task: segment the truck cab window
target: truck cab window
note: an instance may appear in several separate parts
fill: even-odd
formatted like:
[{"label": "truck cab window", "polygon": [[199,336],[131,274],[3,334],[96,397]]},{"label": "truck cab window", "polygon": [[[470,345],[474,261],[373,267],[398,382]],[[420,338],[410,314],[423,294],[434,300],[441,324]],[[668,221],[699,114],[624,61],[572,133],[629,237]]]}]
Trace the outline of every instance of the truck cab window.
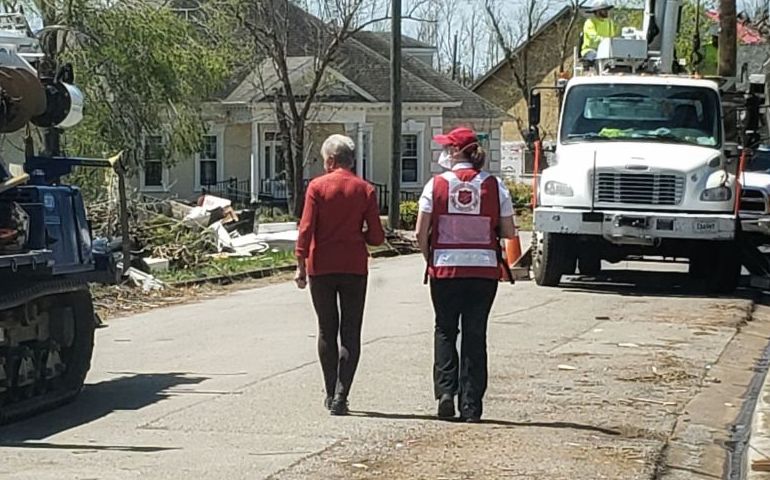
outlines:
[{"label": "truck cab window", "polygon": [[671,143],[683,143],[717,148],[721,142],[716,93],[706,88],[697,88],[681,86],[626,84],[577,85],[568,92],[562,125],[561,139],[564,143],[588,141],[647,141],[652,140]]}]

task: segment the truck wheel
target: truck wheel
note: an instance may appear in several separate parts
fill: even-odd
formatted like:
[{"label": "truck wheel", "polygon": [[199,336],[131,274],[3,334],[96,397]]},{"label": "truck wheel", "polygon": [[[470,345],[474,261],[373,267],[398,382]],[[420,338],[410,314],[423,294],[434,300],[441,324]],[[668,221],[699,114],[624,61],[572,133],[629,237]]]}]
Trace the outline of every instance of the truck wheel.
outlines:
[{"label": "truck wheel", "polygon": [[582,275],[590,276],[594,276],[598,275],[601,271],[601,259],[598,255],[592,254],[587,254],[578,256],[578,272]]},{"label": "truck wheel", "polygon": [[533,237],[533,268],[534,278],[537,284],[543,286],[558,286],[562,275],[574,273],[576,257],[570,244],[568,236],[563,234],[547,233],[539,233],[537,231]]},{"label": "truck wheel", "polygon": [[708,265],[704,265],[701,267],[707,270],[705,278],[706,282],[706,289],[710,292],[714,293],[727,294],[732,293],[737,287],[740,279],[741,267],[740,255],[737,246],[734,242],[718,242],[713,249],[711,259]]},{"label": "truck wheel", "polygon": [[701,280],[707,278],[710,274],[710,268],[709,257],[702,252],[699,252],[692,255],[689,260],[689,265],[688,272],[691,278],[695,280]]}]

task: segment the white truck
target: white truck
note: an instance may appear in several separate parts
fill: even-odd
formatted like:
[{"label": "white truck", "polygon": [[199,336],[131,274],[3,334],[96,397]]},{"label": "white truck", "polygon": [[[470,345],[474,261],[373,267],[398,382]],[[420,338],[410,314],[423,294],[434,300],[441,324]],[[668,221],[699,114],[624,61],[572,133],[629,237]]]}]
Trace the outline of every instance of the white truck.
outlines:
[{"label": "white truck", "polygon": [[[705,281],[710,291],[727,292],[735,289],[741,270],[740,254],[735,242],[739,226],[735,212],[737,147],[725,141],[722,98],[717,81],[670,74],[675,67],[673,41],[678,25],[665,22],[667,18],[677,18],[678,0],[647,0],[645,32],[656,23],[654,41],[645,33],[618,39],[605,39],[597,50],[598,74],[577,74],[561,87],[562,103],[557,139],[551,160],[539,176],[532,251],[532,268],[538,285],[556,286],[564,274],[596,275],[601,269],[601,261],[619,262],[630,257],[642,259],[652,257],[689,259],[691,274]],[[539,119],[539,96],[533,95],[529,113]]]}]

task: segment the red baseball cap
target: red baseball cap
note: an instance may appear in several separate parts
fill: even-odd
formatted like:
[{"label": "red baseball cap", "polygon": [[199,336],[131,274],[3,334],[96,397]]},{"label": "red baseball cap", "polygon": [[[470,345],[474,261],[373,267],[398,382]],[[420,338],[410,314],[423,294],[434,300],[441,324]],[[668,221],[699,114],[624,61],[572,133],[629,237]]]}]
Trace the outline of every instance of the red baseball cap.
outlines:
[{"label": "red baseball cap", "polygon": [[462,149],[474,143],[479,143],[475,132],[469,128],[461,127],[453,130],[446,134],[437,135],[433,137],[433,141],[438,144],[444,146],[453,146]]}]

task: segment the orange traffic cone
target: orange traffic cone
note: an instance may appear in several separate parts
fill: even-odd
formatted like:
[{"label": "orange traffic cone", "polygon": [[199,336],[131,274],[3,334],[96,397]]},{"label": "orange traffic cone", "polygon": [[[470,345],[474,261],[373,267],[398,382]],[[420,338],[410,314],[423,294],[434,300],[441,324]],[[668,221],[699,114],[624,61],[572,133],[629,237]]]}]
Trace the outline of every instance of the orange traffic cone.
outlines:
[{"label": "orange traffic cone", "polygon": [[518,234],[518,230],[516,230],[514,237],[510,239],[506,239],[506,260],[509,266],[510,267],[514,267],[521,257],[522,256],[522,252],[520,240]]}]

